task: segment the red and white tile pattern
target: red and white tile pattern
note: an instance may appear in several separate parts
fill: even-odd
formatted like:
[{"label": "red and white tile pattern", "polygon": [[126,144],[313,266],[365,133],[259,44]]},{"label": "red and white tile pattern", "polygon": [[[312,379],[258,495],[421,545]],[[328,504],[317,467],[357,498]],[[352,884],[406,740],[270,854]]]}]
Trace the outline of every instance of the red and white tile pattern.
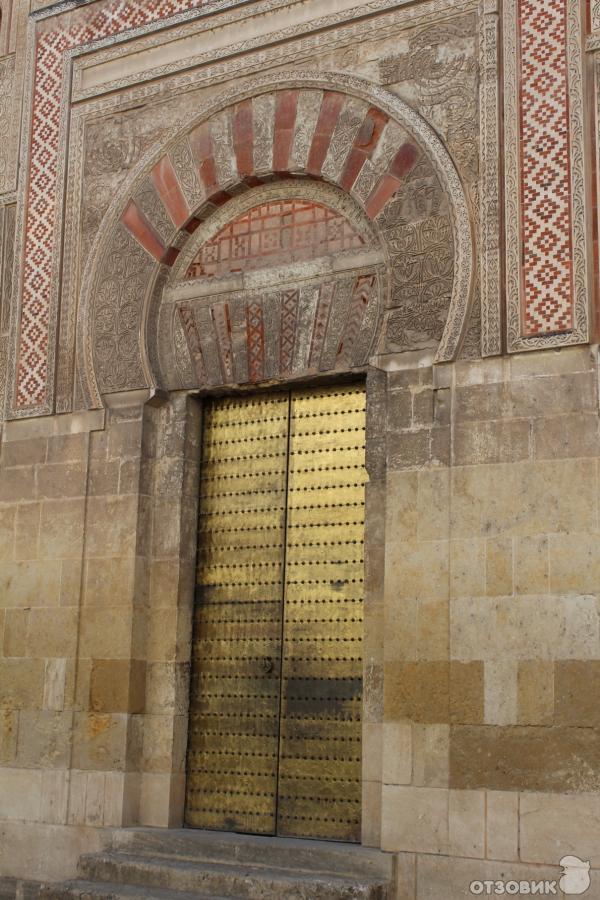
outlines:
[{"label": "red and white tile pattern", "polygon": [[112,36],[203,5],[203,0],[114,0],[100,8],[95,4],[77,13],[59,17],[50,29],[41,29],[37,35],[30,157],[30,175],[25,222],[25,239],[21,321],[16,394],[16,407],[22,409],[42,406],[46,399],[48,372],[48,346],[52,261],[56,243],[61,238],[56,232],[56,210],[59,146],[59,131],[61,104],[67,101],[63,94],[63,60],[65,52],[92,41]]},{"label": "red and white tile pattern", "polygon": [[254,208],[235,219],[203,246],[188,269],[187,278],[220,276],[262,268],[267,265],[281,265],[339,253],[346,250],[363,248],[364,240],[342,215],[320,204],[300,199],[270,201]]},{"label": "red and white tile pattern", "polygon": [[520,0],[518,9],[520,42],[520,128],[521,174],[523,327],[524,337],[569,331],[572,327],[573,289],[573,261],[571,235],[571,204],[566,0]]},{"label": "red and white tile pattern", "polygon": [[[534,336],[567,331],[572,327],[573,261],[571,242],[571,207],[566,0],[519,0],[520,125],[522,236],[522,276],[524,296],[524,336]],[[58,194],[59,130],[62,103],[67,102],[63,82],[63,62],[66,51],[203,5],[206,0],[112,0],[99,7],[97,3],[43,24],[37,35],[30,157],[30,175],[25,218],[23,289],[15,405],[23,411],[43,407],[47,400],[48,372],[52,262],[59,245],[55,204]],[[325,93],[309,155],[307,173],[320,172],[343,101],[338,93]],[[415,147],[409,143],[400,148],[396,158],[367,201],[366,210],[373,219],[387,203],[415,162]],[[273,168],[285,172],[289,165],[297,98],[294,92],[280,92],[276,114]],[[386,123],[377,110],[369,110],[369,128],[359,136],[343,175],[344,187],[350,190],[365,160],[372,154]],[[248,114],[239,116],[234,133],[238,166],[244,175],[251,168],[249,151],[252,120]],[[201,173],[208,195],[210,191],[206,156]]]}]

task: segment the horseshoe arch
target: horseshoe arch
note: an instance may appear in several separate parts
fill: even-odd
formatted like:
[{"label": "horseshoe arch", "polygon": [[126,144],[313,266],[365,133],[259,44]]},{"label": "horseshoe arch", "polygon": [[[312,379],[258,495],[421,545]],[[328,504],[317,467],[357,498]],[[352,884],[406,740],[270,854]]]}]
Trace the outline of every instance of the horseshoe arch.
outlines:
[{"label": "horseshoe arch", "polygon": [[[469,320],[474,273],[472,224],[466,194],[451,157],[436,133],[417,112],[391,93],[360,78],[337,74],[290,73],[266,76],[224,94],[201,110],[190,126],[140,160],[105,216],[84,272],[78,331],[78,368],[88,406],[102,406],[102,394],[153,386],[196,388],[239,380],[249,369],[236,364],[235,354],[248,356],[252,339],[251,304],[264,314],[266,293],[274,297],[273,284],[236,266],[209,282],[192,265],[233,225],[274,203],[303,203],[327,210],[321,216],[356,235],[353,252],[322,254],[322,231],[311,230],[313,242],[302,267],[278,266],[275,295],[282,297],[294,276],[300,281],[292,340],[308,346],[319,328],[320,298],[327,293],[332,313],[322,341],[338,348],[322,365],[308,350],[296,354],[294,374],[365,367],[371,352],[394,352],[426,346],[435,348],[437,363],[456,359]],[[281,322],[275,327],[262,320],[262,350],[264,358],[286,339]],[[262,363],[248,381],[290,373]],[[303,294],[312,297],[311,314],[301,309]],[[218,364],[207,365],[211,339]],[[234,348],[231,315],[237,320],[237,341]],[[349,340],[363,336],[350,353]],[[340,303],[350,291],[343,315]],[[233,354],[228,369],[224,356]]]}]

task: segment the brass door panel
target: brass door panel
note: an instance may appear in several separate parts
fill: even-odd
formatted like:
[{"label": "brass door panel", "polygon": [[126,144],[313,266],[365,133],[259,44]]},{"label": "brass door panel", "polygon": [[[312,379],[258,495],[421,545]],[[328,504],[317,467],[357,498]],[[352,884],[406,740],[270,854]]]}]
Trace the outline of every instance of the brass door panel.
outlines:
[{"label": "brass door panel", "polygon": [[229,399],[206,405],[202,453],[197,598],[195,610],[187,780],[186,824],[211,829],[272,834],[275,828],[280,698],[280,665],[289,411],[289,396],[285,394],[257,395],[249,399]]},{"label": "brass door panel", "polygon": [[365,394],[363,387],[348,387],[292,394],[291,402],[282,677],[282,700],[278,796],[278,834],[360,841],[362,652],[364,574]]},{"label": "brass door panel", "polygon": [[222,400],[206,405],[201,486],[200,540],[188,760],[187,824],[197,827],[358,841],[360,837],[362,652],[365,391],[360,386]]}]

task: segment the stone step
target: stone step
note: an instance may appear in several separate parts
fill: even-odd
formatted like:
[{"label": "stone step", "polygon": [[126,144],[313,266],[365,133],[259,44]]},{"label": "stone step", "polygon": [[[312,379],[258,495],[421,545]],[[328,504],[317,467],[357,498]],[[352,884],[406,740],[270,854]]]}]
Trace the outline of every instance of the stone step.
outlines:
[{"label": "stone step", "polygon": [[195,892],[181,892],[169,890],[152,889],[145,886],[91,882],[83,880],[74,880],[63,884],[46,886],[40,893],[40,897],[44,900],[232,900],[232,898],[202,895]]},{"label": "stone step", "polygon": [[112,849],[136,855],[160,856],[241,864],[263,865],[281,869],[297,869],[316,872],[326,872],[347,876],[362,876],[391,881],[393,876],[393,856],[375,849],[367,848],[355,844],[291,838],[269,837],[192,829],[179,829],[167,830],[152,828],[128,828],[113,831]]},{"label": "stone step", "polygon": [[156,858],[111,852],[82,856],[78,867],[80,876],[87,881],[134,885],[184,892],[196,892],[201,895],[234,897],[249,900],[265,900],[269,898],[285,898],[289,900],[385,900],[387,893],[386,883],[382,879],[350,877],[320,872],[273,868],[230,861],[230,864],[177,859],[166,857]]}]

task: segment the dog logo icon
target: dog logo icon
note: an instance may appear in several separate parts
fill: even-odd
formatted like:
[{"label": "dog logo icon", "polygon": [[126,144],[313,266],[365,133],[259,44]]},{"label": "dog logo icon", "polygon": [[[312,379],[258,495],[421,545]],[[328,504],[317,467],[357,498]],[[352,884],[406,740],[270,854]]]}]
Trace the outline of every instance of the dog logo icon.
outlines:
[{"label": "dog logo icon", "polygon": [[567,895],[580,895],[586,892],[590,886],[591,881],[589,872],[590,868],[590,862],[585,862],[575,856],[567,855],[562,858],[559,864],[563,869],[563,873],[560,879],[559,884],[560,889]]}]

